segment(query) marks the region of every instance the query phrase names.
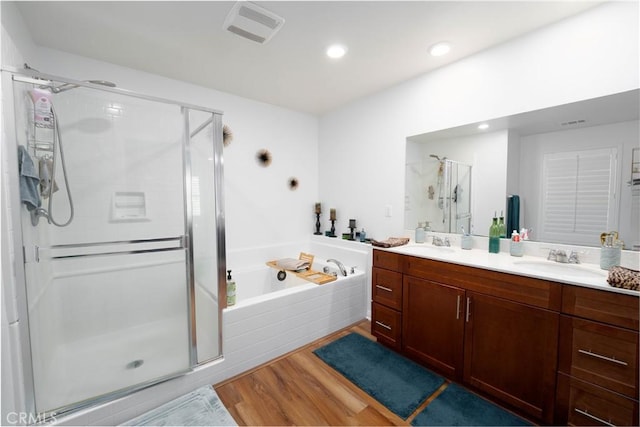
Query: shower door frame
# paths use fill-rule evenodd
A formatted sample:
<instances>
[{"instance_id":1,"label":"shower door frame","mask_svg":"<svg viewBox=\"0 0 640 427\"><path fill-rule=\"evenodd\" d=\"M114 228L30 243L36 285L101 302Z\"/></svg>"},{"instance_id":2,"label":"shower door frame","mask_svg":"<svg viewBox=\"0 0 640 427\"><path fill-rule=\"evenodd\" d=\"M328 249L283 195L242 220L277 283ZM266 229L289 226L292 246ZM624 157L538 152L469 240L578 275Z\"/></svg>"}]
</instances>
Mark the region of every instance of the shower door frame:
<instances>
[{"instance_id":1,"label":"shower door frame","mask_svg":"<svg viewBox=\"0 0 640 427\"><path fill-rule=\"evenodd\" d=\"M15 162L9 161L11 182L9 194L11 209L10 214L13 242L15 270L15 285L19 330L19 341L22 366L21 372L23 387L24 409L35 416L38 421L55 421L56 415L69 414L80 409L105 403L191 372L195 367L221 359L223 355L222 328L222 312L226 305L226 267L223 168L222 111L114 87L110 87L39 72L32 69L18 69L4 66L0 71L2 75L2 87L10 108L3 112L7 135L16 135L16 116L13 87L14 81L39 85L53 84L55 82L77 86L160 103L178 106L183 117L182 158L184 191L183 200L186 242L183 246L185 250L185 265L189 346L189 365L186 369L144 382L133 385L58 408L53 412L36 412L35 387L30 336L26 282L24 243L22 233L22 205L18 191L17 156ZM218 355L198 363L197 351L195 307L195 288L192 217L190 143L192 135L189 129L189 113L192 109L211 114L211 118L196 128L200 130L211 124L213 128L211 142L213 146L214 192L216 231L216 252L218 304Z\"/></svg>"}]
</instances>

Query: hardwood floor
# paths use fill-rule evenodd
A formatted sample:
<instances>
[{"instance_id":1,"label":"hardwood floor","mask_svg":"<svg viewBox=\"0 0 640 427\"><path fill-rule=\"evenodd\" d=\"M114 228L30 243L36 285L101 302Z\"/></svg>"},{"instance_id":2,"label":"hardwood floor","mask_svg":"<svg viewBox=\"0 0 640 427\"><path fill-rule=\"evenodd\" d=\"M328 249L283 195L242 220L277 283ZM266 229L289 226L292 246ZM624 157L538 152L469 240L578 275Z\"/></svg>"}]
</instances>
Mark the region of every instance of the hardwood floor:
<instances>
[{"instance_id":1,"label":"hardwood floor","mask_svg":"<svg viewBox=\"0 0 640 427\"><path fill-rule=\"evenodd\" d=\"M365 320L357 324L315 341L308 345L252 370L213 386L220 398L239 425L368 425L373 426L408 425L417 414L446 387L446 383L414 412L406 421L391 412L367 394L315 356L312 351L334 340L351 332L355 332L375 341L374 337L370 334L370 322Z\"/></svg>"}]
</instances>

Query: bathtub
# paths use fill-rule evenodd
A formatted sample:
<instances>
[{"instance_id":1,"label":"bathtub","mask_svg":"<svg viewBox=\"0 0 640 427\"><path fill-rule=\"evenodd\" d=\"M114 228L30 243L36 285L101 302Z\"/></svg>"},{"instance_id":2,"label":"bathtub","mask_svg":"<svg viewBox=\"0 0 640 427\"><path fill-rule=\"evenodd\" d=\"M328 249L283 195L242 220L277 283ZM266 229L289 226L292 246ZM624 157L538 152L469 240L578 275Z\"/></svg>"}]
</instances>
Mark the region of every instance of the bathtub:
<instances>
[{"instance_id":1,"label":"bathtub","mask_svg":"<svg viewBox=\"0 0 640 427\"><path fill-rule=\"evenodd\" d=\"M321 285L314 284L289 273L284 281L277 280L277 270L263 264L233 269L233 277L236 283L236 304L223 310L223 355L231 375L245 371L307 344L312 341L362 320L366 317L368 279L367 268L368 258L366 252L352 251L346 254L340 251L334 255L315 259L333 258L350 260L345 266L349 274L345 277L338 274L337 280ZM336 264L314 263L312 269L321 271L325 265L336 272ZM315 252L332 249L314 247ZM352 265L357 265L354 274L350 273ZM264 255L265 260L278 259Z\"/></svg>"}]
</instances>

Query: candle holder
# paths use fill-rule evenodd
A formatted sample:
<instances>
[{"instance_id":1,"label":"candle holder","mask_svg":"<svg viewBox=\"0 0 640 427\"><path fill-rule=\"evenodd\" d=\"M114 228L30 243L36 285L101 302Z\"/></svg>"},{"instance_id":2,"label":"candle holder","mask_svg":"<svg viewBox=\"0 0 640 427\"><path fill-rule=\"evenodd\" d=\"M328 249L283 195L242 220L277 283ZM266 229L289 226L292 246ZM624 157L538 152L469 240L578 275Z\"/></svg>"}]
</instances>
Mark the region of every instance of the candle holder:
<instances>
[{"instance_id":1,"label":"candle holder","mask_svg":"<svg viewBox=\"0 0 640 427\"><path fill-rule=\"evenodd\" d=\"M321 224L320 221L320 213L316 212L316 222L315 224L316 230L314 234L315 235L322 235L322 233L320 231Z\"/></svg>"},{"instance_id":2,"label":"candle holder","mask_svg":"<svg viewBox=\"0 0 640 427\"><path fill-rule=\"evenodd\" d=\"M330 220L331 224L331 228L329 234L326 236L335 238L336 237L335 230L335 219L332 219Z\"/></svg>"},{"instance_id":3,"label":"candle holder","mask_svg":"<svg viewBox=\"0 0 640 427\"><path fill-rule=\"evenodd\" d=\"M355 240L354 230L356 229L356 220L354 219L350 219L348 228L350 229L350 236L348 240L352 241Z\"/></svg>"}]
</instances>

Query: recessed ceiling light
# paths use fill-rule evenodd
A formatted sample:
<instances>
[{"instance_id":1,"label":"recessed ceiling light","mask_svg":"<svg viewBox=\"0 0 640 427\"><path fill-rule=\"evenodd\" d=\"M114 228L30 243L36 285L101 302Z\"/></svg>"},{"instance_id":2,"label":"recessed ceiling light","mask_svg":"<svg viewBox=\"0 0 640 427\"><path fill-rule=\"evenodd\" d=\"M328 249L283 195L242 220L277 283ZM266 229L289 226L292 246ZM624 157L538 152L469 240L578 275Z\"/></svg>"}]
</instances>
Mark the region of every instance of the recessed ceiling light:
<instances>
[{"instance_id":1,"label":"recessed ceiling light","mask_svg":"<svg viewBox=\"0 0 640 427\"><path fill-rule=\"evenodd\" d=\"M478 125L478 129L483 130L485 130L489 128L489 124L485 123L481 123L483 124Z\"/></svg>"},{"instance_id":2,"label":"recessed ceiling light","mask_svg":"<svg viewBox=\"0 0 640 427\"><path fill-rule=\"evenodd\" d=\"M343 57L346 53L347 52L347 48L342 45L336 44L328 47L326 51L327 56L328 56L335 59Z\"/></svg>"},{"instance_id":3,"label":"recessed ceiling light","mask_svg":"<svg viewBox=\"0 0 640 427\"><path fill-rule=\"evenodd\" d=\"M440 42L435 44L430 47L429 51L432 56L441 56L446 54L450 51L451 47L450 43L446 42Z\"/></svg>"}]
</instances>

